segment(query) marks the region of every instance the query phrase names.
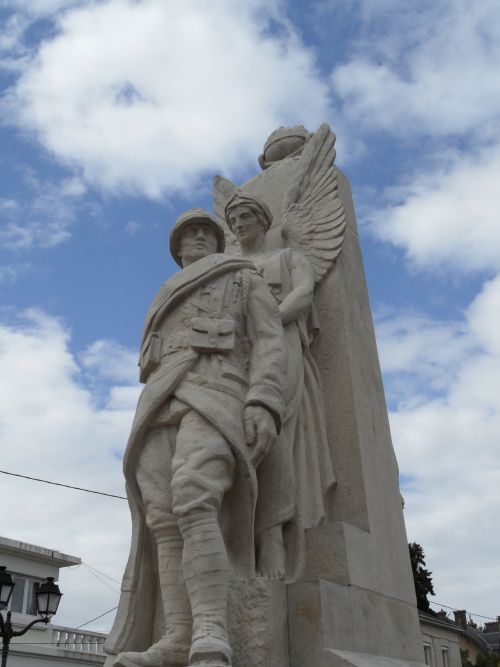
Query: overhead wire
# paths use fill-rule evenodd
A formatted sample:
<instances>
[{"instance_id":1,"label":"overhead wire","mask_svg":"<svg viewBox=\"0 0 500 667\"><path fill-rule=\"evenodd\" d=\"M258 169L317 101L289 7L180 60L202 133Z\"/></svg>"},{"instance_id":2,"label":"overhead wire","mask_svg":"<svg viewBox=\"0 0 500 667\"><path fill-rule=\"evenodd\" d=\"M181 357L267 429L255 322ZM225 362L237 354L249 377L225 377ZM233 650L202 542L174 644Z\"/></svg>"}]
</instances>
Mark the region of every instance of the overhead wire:
<instances>
[{"instance_id":1,"label":"overhead wire","mask_svg":"<svg viewBox=\"0 0 500 667\"><path fill-rule=\"evenodd\" d=\"M11 476L56 486L85 492L103 496L116 498L126 500L128 499L124 496L118 495L104 492L66 484L33 477L3 470L0 470L0 473Z\"/></svg>"},{"instance_id":2,"label":"overhead wire","mask_svg":"<svg viewBox=\"0 0 500 667\"><path fill-rule=\"evenodd\" d=\"M75 630L80 629L101 618L114 611L119 607L117 606L116 606L111 609L84 623L76 627Z\"/></svg>"},{"instance_id":3,"label":"overhead wire","mask_svg":"<svg viewBox=\"0 0 500 667\"><path fill-rule=\"evenodd\" d=\"M495 621L498 619L493 617L492 617L473 612L466 610L468 615ZM457 608L435 601L429 601L430 603L431 604L449 609L453 611L462 611Z\"/></svg>"},{"instance_id":4,"label":"overhead wire","mask_svg":"<svg viewBox=\"0 0 500 667\"><path fill-rule=\"evenodd\" d=\"M119 495L85 488L52 481L3 470L0 470L0 473L11 476L56 486L103 496L126 500L128 498ZM99 574L109 579L115 583L119 584L119 582L100 571L96 568L86 563L81 563L84 565L104 584L114 592L118 592L97 576ZM481 614L467 611L468 615L495 621L496 618ZM440 606L458 612L457 608L435 601L429 601L432 605ZM115 607L97 618L114 611ZM86 625L96 619L95 618L83 625Z\"/></svg>"},{"instance_id":5,"label":"overhead wire","mask_svg":"<svg viewBox=\"0 0 500 667\"><path fill-rule=\"evenodd\" d=\"M99 574L103 576L113 582L119 585L121 584L121 582L108 575L100 570L94 566L93 566L86 562L82 562L82 564Z\"/></svg>"},{"instance_id":6,"label":"overhead wire","mask_svg":"<svg viewBox=\"0 0 500 667\"><path fill-rule=\"evenodd\" d=\"M107 582L95 571L89 567L84 563L82 563L90 573L104 585L115 593L120 594L120 591L115 588L112 586Z\"/></svg>"},{"instance_id":7,"label":"overhead wire","mask_svg":"<svg viewBox=\"0 0 500 667\"><path fill-rule=\"evenodd\" d=\"M107 611L78 626L71 630L78 630L101 618L114 611L119 607L115 606ZM23 642L15 641L12 646L19 645L62 645L65 643L61 641L49 642ZM92 641L69 641L66 643L70 644L74 643L79 645L90 644L96 644Z\"/></svg>"}]
</instances>

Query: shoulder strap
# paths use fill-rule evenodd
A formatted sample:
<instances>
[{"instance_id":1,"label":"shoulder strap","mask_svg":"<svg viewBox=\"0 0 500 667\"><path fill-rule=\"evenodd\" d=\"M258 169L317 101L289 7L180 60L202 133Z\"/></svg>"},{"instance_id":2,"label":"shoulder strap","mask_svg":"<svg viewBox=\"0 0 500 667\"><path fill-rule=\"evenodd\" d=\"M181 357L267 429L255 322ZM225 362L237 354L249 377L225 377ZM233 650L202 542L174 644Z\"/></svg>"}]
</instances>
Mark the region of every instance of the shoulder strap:
<instances>
[{"instance_id":1,"label":"shoulder strap","mask_svg":"<svg viewBox=\"0 0 500 667\"><path fill-rule=\"evenodd\" d=\"M244 316L247 317L248 315L248 300L250 288L250 271L247 267L241 270L242 283L241 281L242 288L241 292L242 296L242 311Z\"/></svg>"}]
</instances>

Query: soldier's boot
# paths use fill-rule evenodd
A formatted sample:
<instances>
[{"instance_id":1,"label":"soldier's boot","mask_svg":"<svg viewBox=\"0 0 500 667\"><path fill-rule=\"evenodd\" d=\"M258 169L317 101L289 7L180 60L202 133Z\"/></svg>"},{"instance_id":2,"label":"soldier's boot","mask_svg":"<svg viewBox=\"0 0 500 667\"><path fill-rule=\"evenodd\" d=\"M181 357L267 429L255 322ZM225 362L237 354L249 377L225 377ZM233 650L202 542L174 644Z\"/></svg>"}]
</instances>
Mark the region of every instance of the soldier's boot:
<instances>
[{"instance_id":1,"label":"soldier's boot","mask_svg":"<svg viewBox=\"0 0 500 667\"><path fill-rule=\"evenodd\" d=\"M184 667L188 664L191 641L192 621L190 605L185 585L182 564L183 541L176 523L168 531L164 530L157 538L160 587L165 620L165 634L145 652L125 652L118 655L114 662L114 667Z\"/></svg>"},{"instance_id":2,"label":"soldier's boot","mask_svg":"<svg viewBox=\"0 0 500 667\"><path fill-rule=\"evenodd\" d=\"M224 542L215 512L207 511L199 511L179 518L179 524L184 540L183 563L184 578L191 606L193 621L192 641L188 664L206 667L230 667L232 654L228 636L228 612L229 566Z\"/></svg>"}]
</instances>

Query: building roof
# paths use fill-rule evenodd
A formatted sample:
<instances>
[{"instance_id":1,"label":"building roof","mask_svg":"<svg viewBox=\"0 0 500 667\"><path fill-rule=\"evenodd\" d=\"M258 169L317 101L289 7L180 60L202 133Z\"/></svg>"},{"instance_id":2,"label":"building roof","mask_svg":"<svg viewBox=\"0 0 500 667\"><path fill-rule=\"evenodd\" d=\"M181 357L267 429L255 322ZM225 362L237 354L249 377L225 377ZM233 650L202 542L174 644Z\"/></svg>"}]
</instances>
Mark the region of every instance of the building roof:
<instances>
[{"instance_id":1,"label":"building roof","mask_svg":"<svg viewBox=\"0 0 500 667\"><path fill-rule=\"evenodd\" d=\"M499 652L500 648L500 632L482 632L481 635L483 639L487 642L490 651Z\"/></svg>"},{"instance_id":2,"label":"building roof","mask_svg":"<svg viewBox=\"0 0 500 667\"><path fill-rule=\"evenodd\" d=\"M0 537L0 553L6 553L27 558L33 560L63 567L72 566L81 564L81 558L68 555L55 550L49 549L24 542L18 541L3 537Z\"/></svg>"},{"instance_id":3,"label":"building roof","mask_svg":"<svg viewBox=\"0 0 500 667\"><path fill-rule=\"evenodd\" d=\"M491 651L493 647L487 642L484 634L476 628L468 624L464 627L458 624L454 621L442 615L436 615L427 613L420 610L418 612L421 621L440 626L464 635L467 639L477 645L482 651ZM499 633L490 633L492 635Z\"/></svg>"},{"instance_id":4,"label":"building roof","mask_svg":"<svg viewBox=\"0 0 500 667\"><path fill-rule=\"evenodd\" d=\"M466 636L470 638L478 644L483 650L488 651L492 651L493 647L489 641L488 642L489 636L474 627L467 625ZM494 632L490 634L495 634Z\"/></svg>"}]
</instances>

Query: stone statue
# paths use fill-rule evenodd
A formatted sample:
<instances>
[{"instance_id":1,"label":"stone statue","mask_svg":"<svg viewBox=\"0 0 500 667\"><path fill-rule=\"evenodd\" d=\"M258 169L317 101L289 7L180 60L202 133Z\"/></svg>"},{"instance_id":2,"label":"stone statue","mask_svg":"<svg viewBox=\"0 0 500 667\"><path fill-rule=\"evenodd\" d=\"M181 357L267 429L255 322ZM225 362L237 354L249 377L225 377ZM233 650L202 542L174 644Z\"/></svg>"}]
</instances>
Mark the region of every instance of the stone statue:
<instances>
[{"instance_id":1,"label":"stone statue","mask_svg":"<svg viewBox=\"0 0 500 667\"><path fill-rule=\"evenodd\" d=\"M319 526L326 518L325 498L335 481L326 428L324 408L318 369L310 348L318 329L318 323L313 306L315 282L319 282L330 269L341 248L345 226L345 213L338 196L333 165L335 138L326 124L314 135L287 137L285 148L280 142L278 154L282 157L284 148L298 157L295 177L285 193L281 220L273 227L274 236L268 234L274 219L268 207L257 195L240 190L227 180L215 177L216 210L239 241L241 256L251 260L263 275L271 292L277 301L285 330L288 356L286 410L282 433L258 470L258 495L256 519L257 569L262 574L278 578L296 578L301 570L305 529ZM279 137L279 132L272 134L260 162L269 167L269 148ZM304 141L311 138L304 151Z\"/></svg>"},{"instance_id":2,"label":"stone statue","mask_svg":"<svg viewBox=\"0 0 500 667\"><path fill-rule=\"evenodd\" d=\"M140 356L141 379L144 383L123 463L132 518L132 542L115 623L106 644L106 667L388 667L424 667L418 618L400 498L397 463L394 455L349 183L335 164L335 137L326 123L312 134L301 126L278 129L269 136L259 161L263 171L238 187L223 177L214 178L215 218L196 208L179 217L171 233L171 253L183 269L163 284L146 317Z\"/></svg>"},{"instance_id":3,"label":"stone statue","mask_svg":"<svg viewBox=\"0 0 500 667\"><path fill-rule=\"evenodd\" d=\"M226 231L226 253L250 259L261 269L272 293L281 304L288 353L298 365L287 372L287 406L281 435L257 471L259 490L256 520L259 569L269 575L261 581L276 581L273 589L268 588L273 619L281 608L286 615L270 628L264 650L259 643L267 628L253 621L252 604L246 604L245 637L252 650L238 656L238 667L258 664L267 667L413 667L422 660L419 626L400 499L397 464L393 450L349 182L335 164L335 137L326 123L312 134L303 127L279 128L270 135L258 160L263 171L238 187L223 177L214 178L214 210ZM283 488L281 477L292 470L295 504L291 518L283 512L289 494L269 496L269 487ZM295 416L289 406L291 377L299 378L303 372L302 396ZM284 582L269 578L282 572L283 558L279 556L279 530L283 532L286 557L286 576ZM271 526L259 522L265 513L285 522ZM297 287L297 308L291 316L285 313ZM317 513L307 515L304 510L313 502ZM302 429L310 427L302 443L299 436ZM333 487L331 458L337 481ZM300 519L302 511L310 520Z\"/></svg>"},{"instance_id":4,"label":"stone statue","mask_svg":"<svg viewBox=\"0 0 500 667\"><path fill-rule=\"evenodd\" d=\"M266 246L266 236L272 224L272 216L267 206L255 196L238 190L225 206L226 222L239 241L243 258L251 259L263 276L277 302L284 327L287 346L286 410L281 434L258 469L258 495L256 515L257 568L259 573L280 579L292 578L301 572L304 530L319 526L325 518L324 498L335 482L327 436L318 369L309 349L316 332L313 304L315 279L312 265L303 254L290 248L275 250Z\"/></svg>"},{"instance_id":5,"label":"stone statue","mask_svg":"<svg viewBox=\"0 0 500 667\"><path fill-rule=\"evenodd\" d=\"M109 655L106 664L118 667L159 667L200 664L206 667L226 667L231 664L232 652L228 635L228 593L230 576L254 576L254 550L253 529L256 494L255 469L278 436L284 413L284 377L286 360L282 326L277 306L264 281L249 261L224 255L224 229L206 212L194 208L179 217L170 235L171 254L183 269L162 285L146 316L140 355L141 379L144 383L123 462L133 526L132 548L124 576L117 618L104 648Z\"/></svg>"}]
</instances>

